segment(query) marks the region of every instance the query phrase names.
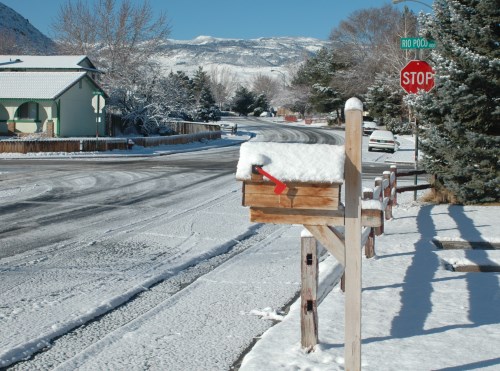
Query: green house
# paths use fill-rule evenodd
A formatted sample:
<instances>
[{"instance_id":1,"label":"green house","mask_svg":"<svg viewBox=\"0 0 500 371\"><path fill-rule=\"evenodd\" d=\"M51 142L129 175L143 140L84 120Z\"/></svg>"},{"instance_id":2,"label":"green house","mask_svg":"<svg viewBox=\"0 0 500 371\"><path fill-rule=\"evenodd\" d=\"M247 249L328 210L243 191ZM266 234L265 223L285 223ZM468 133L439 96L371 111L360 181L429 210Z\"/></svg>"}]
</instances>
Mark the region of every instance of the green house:
<instances>
[{"instance_id":1,"label":"green house","mask_svg":"<svg viewBox=\"0 0 500 371\"><path fill-rule=\"evenodd\" d=\"M47 136L64 137L76 137L95 136L96 132L101 136L105 134L104 114L103 110L107 96L98 83L100 73L86 56L14 56L0 55L0 136L15 135L43 134Z\"/></svg>"}]
</instances>

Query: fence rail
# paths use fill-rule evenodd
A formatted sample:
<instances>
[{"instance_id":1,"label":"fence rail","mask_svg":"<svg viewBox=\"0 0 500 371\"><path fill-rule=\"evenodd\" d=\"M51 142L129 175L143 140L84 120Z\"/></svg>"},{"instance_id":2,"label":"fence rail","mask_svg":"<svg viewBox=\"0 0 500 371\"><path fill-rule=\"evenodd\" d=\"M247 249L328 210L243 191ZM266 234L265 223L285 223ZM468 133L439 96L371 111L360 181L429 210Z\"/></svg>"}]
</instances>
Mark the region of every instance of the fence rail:
<instances>
[{"instance_id":1,"label":"fence rail","mask_svg":"<svg viewBox=\"0 0 500 371\"><path fill-rule=\"evenodd\" d=\"M55 152L85 152L121 150L126 150L131 149L135 144L144 147L150 147L163 145L186 144L204 139L211 140L221 138L221 130L219 125L201 123L185 122L177 122L172 124L172 128L177 135L150 137L105 138L76 138L72 139L54 138L37 138L33 139L25 138L6 139L0 140L0 153L18 153Z\"/></svg>"}]
</instances>

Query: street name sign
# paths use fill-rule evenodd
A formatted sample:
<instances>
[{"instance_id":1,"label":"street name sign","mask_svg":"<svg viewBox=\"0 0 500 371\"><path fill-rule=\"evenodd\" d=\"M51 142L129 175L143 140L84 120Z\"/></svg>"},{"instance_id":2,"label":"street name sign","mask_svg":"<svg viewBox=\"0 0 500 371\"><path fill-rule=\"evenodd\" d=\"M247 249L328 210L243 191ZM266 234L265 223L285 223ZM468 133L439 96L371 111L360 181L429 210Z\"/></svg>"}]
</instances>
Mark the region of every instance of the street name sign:
<instances>
[{"instance_id":1,"label":"street name sign","mask_svg":"<svg viewBox=\"0 0 500 371\"><path fill-rule=\"evenodd\" d=\"M436 43L435 40L431 40L421 37L418 37L414 38L401 38L400 41L401 41L400 45L401 49L432 49L436 47Z\"/></svg>"},{"instance_id":2,"label":"street name sign","mask_svg":"<svg viewBox=\"0 0 500 371\"><path fill-rule=\"evenodd\" d=\"M427 62L419 60L412 60L401 70L400 75L400 85L406 92L410 94L414 94L418 92L418 90L423 90L427 92L431 91L434 87L434 75L435 73L433 69Z\"/></svg>"}]
</instances>

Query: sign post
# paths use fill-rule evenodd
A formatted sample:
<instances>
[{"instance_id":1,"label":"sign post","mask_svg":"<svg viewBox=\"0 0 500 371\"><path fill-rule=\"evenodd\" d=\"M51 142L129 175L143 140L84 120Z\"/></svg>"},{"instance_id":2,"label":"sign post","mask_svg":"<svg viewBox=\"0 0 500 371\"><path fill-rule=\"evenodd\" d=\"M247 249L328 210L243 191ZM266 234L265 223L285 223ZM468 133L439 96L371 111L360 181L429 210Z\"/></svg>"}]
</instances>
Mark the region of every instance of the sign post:
<instances>
[{"instance_id":1,"label":"sign post","mask_svg":"<svg viewBox=\"0 0 500 371\"><path fill-rule=\"evenodd\" d=\"M400 77L400 85L408 94L414 94L418 92L418 90L423 90L427 92L431 91L434 87L435 83L434 78L435 71L427 62L418 60L412 60L401 70ZM418 170L418 150L419 146L418 141L418 123L415 117L415 169ZM417 175L415 175L414 184L417 185ZM417 190L414 193L414 201L417 197Z\"/></svg>"},{"instance_id":2,"label":"sign post","mask_svg":"<svg viewBox=\"0 0 500 371\"><path fill-rule=\"evenodd\" d=\"M104 103L102 107L101 106L101 99L103 99L104 93L101 91L93 91L93 103L97 104L96 105L95 112L96 110L96 151L98 151L98 129L101 116L101 111L103 107L104 109ZM96 102L94 102L95 99Z\"/></svg>"}]
</instances>

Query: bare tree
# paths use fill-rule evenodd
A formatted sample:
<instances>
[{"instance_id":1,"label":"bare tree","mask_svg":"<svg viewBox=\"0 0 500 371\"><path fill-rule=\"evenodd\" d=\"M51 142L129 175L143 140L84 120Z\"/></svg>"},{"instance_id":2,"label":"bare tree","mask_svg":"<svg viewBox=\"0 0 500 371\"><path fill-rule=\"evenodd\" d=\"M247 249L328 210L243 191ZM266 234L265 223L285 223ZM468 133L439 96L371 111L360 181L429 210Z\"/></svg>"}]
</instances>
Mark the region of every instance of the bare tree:
<instances>
[{"instance_id":1,"label":"bare tree","mask_svg":"<svg viewBox=\"0 0 500 371\"><path fill-rule=\"evenodd\" d=\"M264 74L259 73L254 76L252 80L252 91L257 95L264 94L269 101L273 101L278 94L280 90L280 88L283 84L276 79Z\"/></svg>"},{"instance_id":2,"label":"bare tree","mask_svg":"<svg viewBox=\"0 0 500 371\"><path fill-rule=\"evenodd\" d=\"M338 27L332 30L330 37L335 58L341 63L348 67L335 77L333 85L348 96L363 94L374 81L376 75L383 72L392 73L399 71L405 62L405 54L399 48L400 37L411 35L416 35L416 16L406 8L403 14L389 4L379 8L364 9L353 12L346 20L341 22Z\"/></svg>"},{"instance_id":3,"label":"bare tree","mask_svg":"<svg viewBox=\"0 0 500 371\"><path fill-rule=\"evenodd\" d=\"M148 63L151 59L162 51L162 46L169 34L170 30L165 13L154 14L148 0L134 6L132 0L123 0L118 3L114 0L98 0L90 4L81 0L73 1L69 0L60 7L57 21L52 25L52 29L63 53L88 55L98 66L106 72L105 82L111 85L121 74L130 74L130 70L134 70Z\"/></svg>"},{"instance_id":4,"label":"bare tree","mask_svg":"<svg viewBox=\"0 0 500 371\"><path fill-rule=\"evenodd\" d=\"M224 104L228 103L229 99L235 91L238 85L237 76L236 72L232 71L229 67L225 66L214 65L210 69L210 73L209 71L211 90L214 98L219 108L222 108Z\"/></svg>"}]
</instances>

